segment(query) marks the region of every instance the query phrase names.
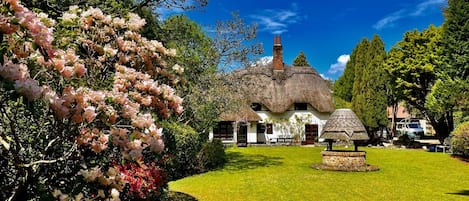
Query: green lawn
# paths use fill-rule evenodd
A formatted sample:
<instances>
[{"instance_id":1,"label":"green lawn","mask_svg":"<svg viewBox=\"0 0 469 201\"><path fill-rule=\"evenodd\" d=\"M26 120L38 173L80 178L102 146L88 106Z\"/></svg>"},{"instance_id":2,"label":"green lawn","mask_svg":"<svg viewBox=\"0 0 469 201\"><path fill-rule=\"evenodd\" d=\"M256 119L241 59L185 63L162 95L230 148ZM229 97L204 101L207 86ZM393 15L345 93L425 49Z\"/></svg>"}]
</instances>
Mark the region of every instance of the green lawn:
<instances>
[{"instance_id":1,"label":"green lawn","mask_svg":"<svg viewBox=\"0 0 469 201\"><path fill-rule=\"evenodd\" d=\"M261 200L265 201L274 200L379 200L383 201L394 200L469 200L469 164L460 161L442 153L432 153L419 150L406 150L367 148L360 148L367 152L367 163L378 166L380 170L376 172L337 172L316 170L309 167L314 163L321 163L320 153L325 147L251 147L247 148L231 148L226 151L230 161L223 169L182 179L170 183L170 190L186 194L202 201L209 200L217 201L224 200Z\"/></svg>"}]
</instances>

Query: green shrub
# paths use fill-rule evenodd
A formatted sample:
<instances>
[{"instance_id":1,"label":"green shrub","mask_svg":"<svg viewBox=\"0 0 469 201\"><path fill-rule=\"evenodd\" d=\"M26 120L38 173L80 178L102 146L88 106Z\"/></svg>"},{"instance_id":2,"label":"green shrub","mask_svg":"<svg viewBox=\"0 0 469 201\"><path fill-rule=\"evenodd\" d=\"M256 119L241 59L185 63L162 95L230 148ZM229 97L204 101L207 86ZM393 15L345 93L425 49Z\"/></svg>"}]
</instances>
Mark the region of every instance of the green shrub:
<instances>
[{"instance_id":1,"label":"green shrub","mask_svg":"<svg viewBox=\"0 0 469 201\"><path fill-rule=\"evenodd\" d=\"M197 156L202 146L199 137L198 133L190 126L174 122L161 122L164 129L164 140L167 152L164 154L168 156L166 167L168 171L168 175L170 180L175 180L198 173L199 173L199 164Z\"/></svg>"},{"instance_id":2,"label":"green shrub","mask_svg":"<svg viewBox=\"0 0 469 201\"><path fill-rule=\"evenodd\" d=\"M218 139L212 139L214 140L204 143L204 144L197 157L198 157L201 172L202 171L206 171L218 168L223 166L226 161L226 156L222 141Z\"/></svg>"},{"instance_id":3,"label":"green shrub","mask_svg":"<svg viewBox=\"0 0 469 201\"><path fill-rule=\"evenodd\" d=\"M452 133L451 142L452 149L454 154L459 155L461 155L467 157L469 156L469 121L466 121L458 126Z\"/></svg>"}]
</instances>

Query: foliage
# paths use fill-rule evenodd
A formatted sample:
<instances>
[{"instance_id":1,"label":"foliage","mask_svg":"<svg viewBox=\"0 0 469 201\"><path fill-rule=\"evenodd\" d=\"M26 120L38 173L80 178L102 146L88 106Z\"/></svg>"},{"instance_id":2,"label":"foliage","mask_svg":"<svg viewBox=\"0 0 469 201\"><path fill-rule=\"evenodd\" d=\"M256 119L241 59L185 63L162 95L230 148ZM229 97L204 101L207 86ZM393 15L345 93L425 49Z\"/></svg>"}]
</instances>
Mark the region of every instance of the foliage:
<instances>
[{"instance_id":1,"label":"foliage","mask_svg":"<svg viewBox=\"0 0 469 201\"><path fill-rule=\"evenodd\" d=\"M468 27L469 19L469 1L448 0L448 7L444 11L445 19L442 30L442 40L443 70L445 72L452 78L458 78L463 80L467 80L469 73L469 25Z\"/></svg>"},{"instance_id":2,"label":"foliage","mask_svg":"<svg viewBox=\"0 0 469 201\"><path fill-rule=\"evenodd\" d=\"M364 84L367 83L363 81L364 79L364 75L368 60L369 53L367 53L370 45L370 41L364 37L360 42L355 49L357 50L357 57L353 67L354 71L354 80L352 90L352 109L359 118L363 116L362 107L359 105L366 102L364 90L366 90Z\"/></svg>"},{"instance_id":3,"label":"foliage","mask_svg":"<svg viewBox=\"0 0 469 201\"><path fill-rule=\"evenodd\" d=\"M182 14L181 16L174 16L167 19L161 24L161 29L158 36L169 47L174 48L178 51L178 56L171 58L170 62L184 65L184 71L182 75L184 85L180 85L176 88L184 99L183 107L187 109L182 115L177 117L177 121L192 126L199 134L207 134L209 130L218 119L219 115L226 110L228 103L232 102L226 94L227 88L224 83L216 73L218 54L217 50L213 46L213 42L204 32L200 26Z\"/></svg>"},{"instance_id":4,"label":"foliage","mask_svg":"<svg viewBox=\"0 0 469 201\"><path fill-rule=\"evenodd\" d=\"M455 127L457 127L461 124L467 121L469 121L469 116L468 111L457 111L453 113L453 119Z\"/></svg>"},{"instance_id":5,"label":"foliage","mask_svg":"<svg viewBox=\"0 0 469 201\"><path fill-rule=\"evenodd\" d=\"M352 108L351 102L346 101L339 97L335 96L333 98L334 103L334 107L335 109L346 108Z\"/></svg>"},{"instance_id":6,"label":"foliage","mask_svg":"<svg viewBox=\"0 0 469 201\"><path fill-rule=\"evenodd\" d=\"M311 66L308 62L306 57L303 51L301 51L295 58L293 62L293 66L302 66L300 67L307 66Z\"/></svg>"},{"instance_id":7,"label":"foliage","mask_svg":"<svg viewBox=\"0 0 469 201\"><path fill-rule=\"evenodd\" d=\"M176 95L171 85L176 84L182 67L169 68L163 58L175 55L175 50L167 49L159 42L142 37L138 32L146 22L132 12L121 18L104 15L100 9L91 8L85 11L73 6L57 23L43 15L34 13L15 0L2 1L2 22L0 29L2 40L2 64L0 68L0 80L2 95L1 137L2 147L2 177L2 198L14 200L41 199L50 199L51 195L58 199L74 198L78 200L84 197L94 199L99 197L119 200L119 195L125 199L148 198L157 195L165 185L164 171L158 168L158 154L163 150L162 131L155 123L155 118L166 118L182 112L182 99ZM57 30L56 35L52 35L52 26ZM133 193L119 194L130 189ZM36 126L44 122L44 127ZM19 132L27 128L31 131ZM53 45L54 37L58 38Z\"/></svg>"},{"instance_id":8,"label":"foliage","mask_svg":"<svg viewBox=\"0 0 469 201\"><path fill-rule=\"evenodd\" d=\"M467 24L469 21L468 12L469 14L469 3L465 1L458 1L450 0L447 7L444 12L446 18L443 24L441 46L442 44L442 64L437 73L437 81L426 98L426 103L425 107L437 118L442 119L446 118L448 123L448 128L450 132L454 125L458 125L458 122L461 122L461 118L457 119L452 115L457 112L461 114L466 113L469 105L469 84L468 77L469 73L468 69L469 59L468 53L469 45L468 41L469 37Z\"/></svg>"},{"instance_id":9,"label":"foliage","mask_svg":"<svg viewBox=\"0 0 469 201\"><path fill-rule=\"evenodd\" d=\"M165 128L165 132L164 137L166 147L168 148L165 155L169 156L167 161L165 161L166 165L166 169L170 180L174 180L178 179L198 173L199 173L199 162L197 156L202 147L201 139L199 135L192 127L174 122L162 122L162 126Z\"/></svg>"},{"instance_id":10,"label":"foliage","mask_svg":"<svg viewBox=\"0 0 469 201\"><path fill-rule=\"evenodd\" d=\"M202 148L198 154L197 157L198 158L200 167L202 171L206 171L218 168L224 165L226 161L226 156L223 144L221 140L219 139L214 139L211 141L205 142L202 147Z\"/></svg>"},{"instance_id":11,"label":"foliage","mask_svg":"<svg viewBox=\"0 0 469 201\"><path fill-rule=\"evenodd\" d=\"M386 56L386 54L383 43L379 36L375 35L371 41L364 38L356 48L356 58L354 58L353 68L355 71L355 78L353 87L352 108L366 128L369 134L376 132L379 128L387 125L387 116L386 109L387 100L385 84L387 79L388 79L383 66Z\"/></svg>"},{"instance_id":12,"label":"foliage","mask_svg":"<svg viewBox=\"0 0 469 201\"><path fill-rule=\"evenodd\" d=\"M369 173L356 173L336 172L315 170L310 167L312 163L321 163L321 152L325 147L299 147L295 146L285 147L275 146L273 147L262 147L230 148L226 150L228 161L223 168L206 174L182 179L169 184L171 190L188 194L199 200L223 200L228 197L232 200L383 200L432 200L436 198L442 200L467 200L463 186L467 186L469 181L460 178L465 178L469 172L468 165L446 154L439 154L417 150L363 148L367 155L366 162L379 167L380 171ZM426 186L419 189L419 193L415 193L416 186ZM341 150L353 150L353 146L349 148L340 147Z\"/></svg>"},{"instance_id":13,"label":"foliage","mask_svg":"<svg viewBox=\"0 0 469 201\"><path fill-rule=\"evenodd\" d=\"M429 120L435 130L437 135L441 141L448 136L453 127L452 122L452 110L444 113L436 115L431 109L426 107L427 97L432 91L432 87L435 83L437 77L437 73L441 67L442 63L441 53L442 49L441 40L441 29L432 25L420 33L416 30L405 33L403 39L399 42L390 50L386 64L387 70L391 76L392 84L398 92L400 97L411 106L422 112ZM433 91L433 94L437 95L438 91ZM435 106L435 104L427 104L427 107L431 105Z\"/></svg>"},{"instance_id":14,"label":"foliage","mask_svg":"<svg viewBox=\"0 0 469 201\"><path fill-rule=\"evenodd\" d=\"M457 127L455 129L452 133L451 140L451 146L453 153L457 155L461 155L465 157L469 157L469 121L461 124Z\"/></svg>"}]
</instances>

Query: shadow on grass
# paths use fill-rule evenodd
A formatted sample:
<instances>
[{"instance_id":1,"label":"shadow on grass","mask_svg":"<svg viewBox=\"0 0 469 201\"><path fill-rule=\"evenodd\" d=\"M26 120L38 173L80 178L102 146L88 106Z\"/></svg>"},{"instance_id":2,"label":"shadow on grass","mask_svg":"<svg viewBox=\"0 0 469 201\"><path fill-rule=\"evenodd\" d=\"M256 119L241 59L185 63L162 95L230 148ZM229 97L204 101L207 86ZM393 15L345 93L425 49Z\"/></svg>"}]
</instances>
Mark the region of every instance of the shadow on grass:
<instances>
[{"instance_id":1,"label":"shadow on grass","mask_svg":"<svg viewBox=\"0 0 469 201\"><path fill-rule=\"evenodd\" d=\"M449 194L458 195L469 196L469 190L461 190L461 191L453 193L446 193Z\"/></svg>"},{"instance_id":2,"label":"shadow on grass","mask_svg":"<svg viewBox=\"0 0 469 201\"><path fill-rule=\"evenodd\" d=\"M196 198L188 194L182 192L174 191L170 191L168 196L168 200L173 201L199 201Z\"/></svg>"},{"instance_id":3,"label":"shadow on grass","mask_svg":"<svg viewBox=\"0 0 469 201\"><path fill-rule=\"evenodd\" d=\"M245 154L238 152L231 152L226 154L228 161L228 162L224 167L225 170L232 171L238 171L248 169L252 169L260 167L265 167L281 165L282 164L281 160L284 158L278 157L274 157L257 154L253 155L249 154Z\"/></svg>"}]
</instances>

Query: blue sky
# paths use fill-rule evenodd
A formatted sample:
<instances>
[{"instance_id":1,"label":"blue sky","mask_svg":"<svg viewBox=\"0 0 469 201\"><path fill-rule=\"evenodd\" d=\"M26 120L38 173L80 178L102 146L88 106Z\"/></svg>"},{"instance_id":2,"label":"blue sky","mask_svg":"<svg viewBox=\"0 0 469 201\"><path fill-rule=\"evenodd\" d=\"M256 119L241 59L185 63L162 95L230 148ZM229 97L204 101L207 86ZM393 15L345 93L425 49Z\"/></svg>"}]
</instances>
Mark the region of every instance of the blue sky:
<instances>
[{"instance_id":1,"label":"blue sky","mask_svg":"<svg viewBox=\"0 0 469 201\"><path fill-rule=\"evenodd\" d=\"M310 64L326 78L337 79L341 74L349 55L358 42L364 37L371 39L374 34L378 34L384 42L387 50L400 40L405 32L416 29L421 30L427 28L430 24L441 25L444 19L442 12L442 8L446 7L446 0L357 0L353 1L333 0L322 1L306 0L289 1L279 0L238 0L234 1L222 0L210 0L208 6L198 11L189 11L184 13L190 18L205 27L214 26L217 20L231 19L230 13L237 11L246 23L257 23L259 27L257 41L263 43L264 53L261 57L272 56L273 37L280 34L284 51L284 60L285 64L291 64L300 51L304 51Z\"/></svg>"}]
</instances>

